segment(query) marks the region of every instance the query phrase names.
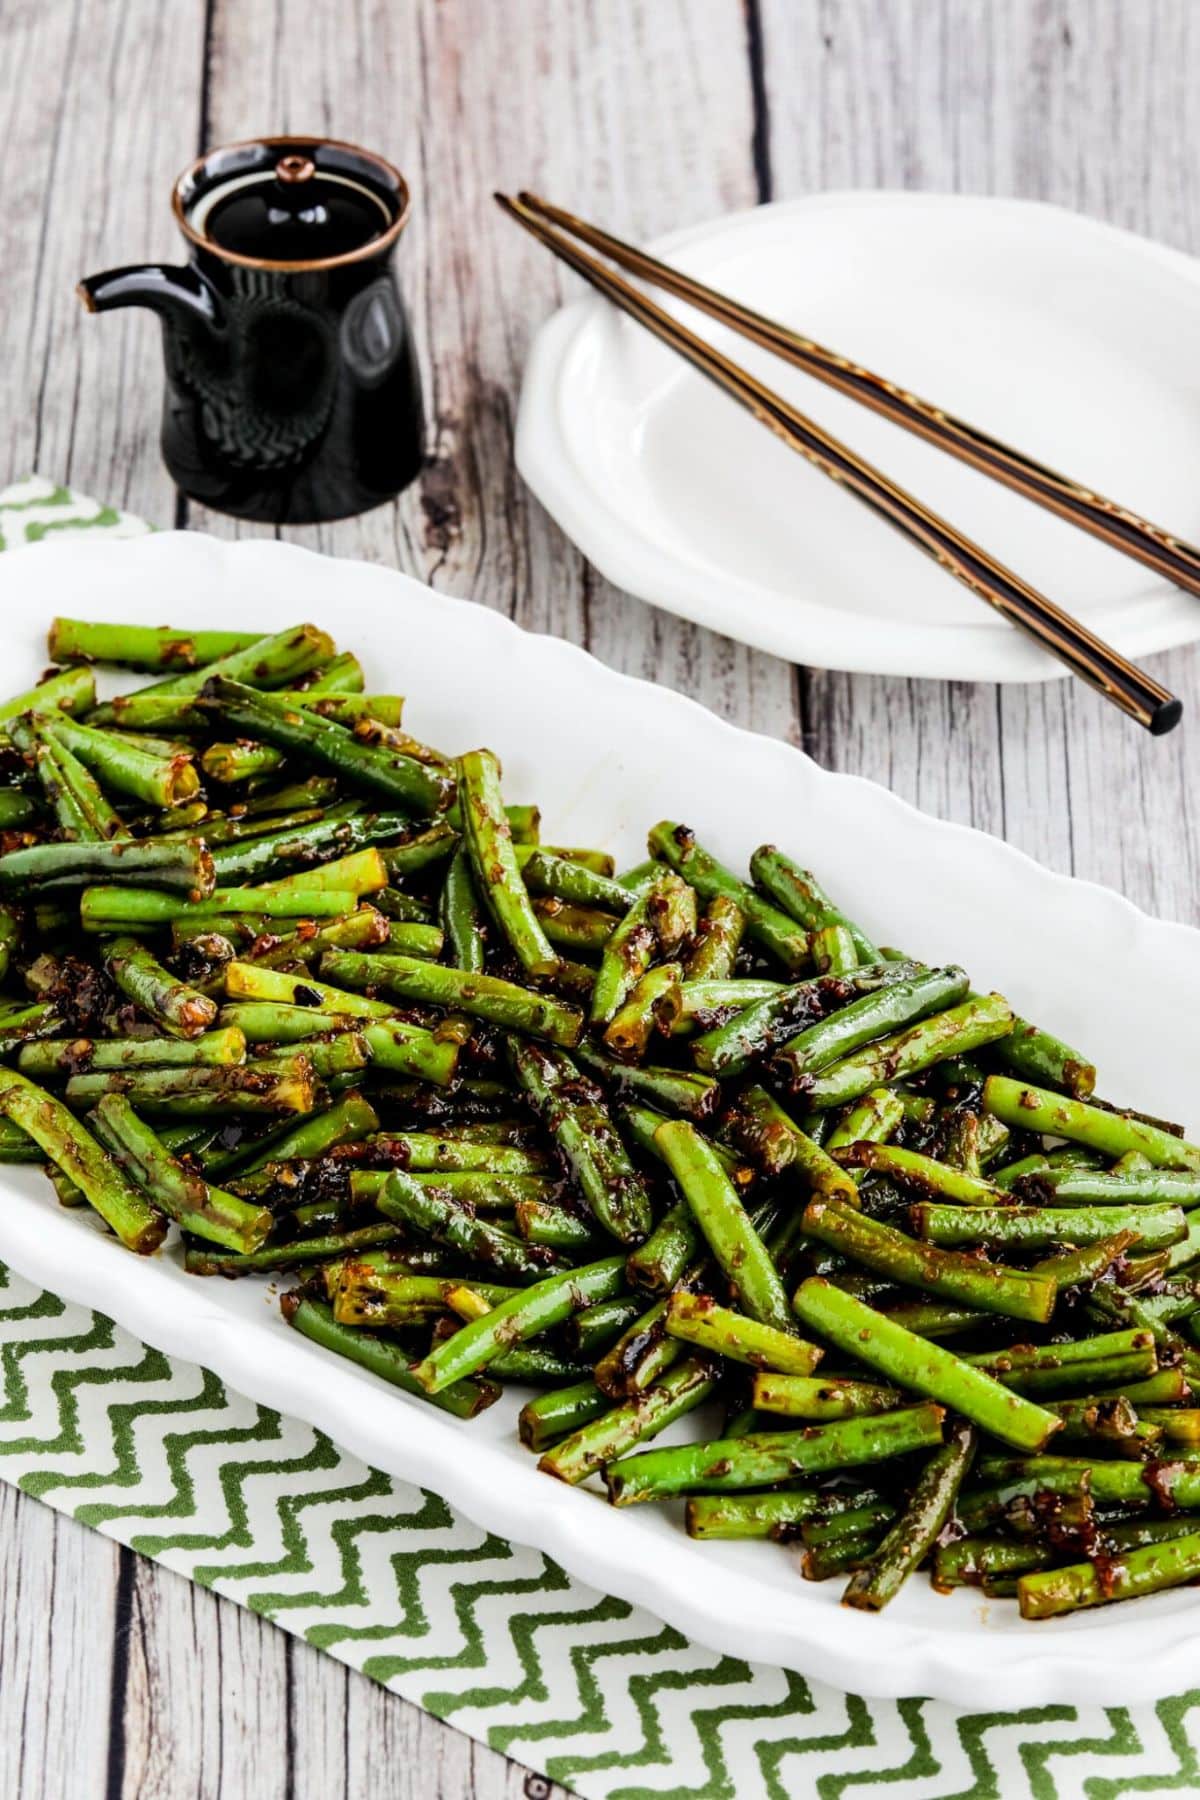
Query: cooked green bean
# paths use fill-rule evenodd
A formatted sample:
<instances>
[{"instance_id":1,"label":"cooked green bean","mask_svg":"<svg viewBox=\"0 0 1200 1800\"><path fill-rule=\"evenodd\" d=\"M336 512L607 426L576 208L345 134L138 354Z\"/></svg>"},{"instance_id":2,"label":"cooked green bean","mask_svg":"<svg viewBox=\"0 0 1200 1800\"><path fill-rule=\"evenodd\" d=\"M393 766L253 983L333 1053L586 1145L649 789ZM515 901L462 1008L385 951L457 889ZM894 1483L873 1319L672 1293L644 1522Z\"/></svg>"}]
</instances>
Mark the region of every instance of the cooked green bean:
<instances>
[{"instance_id":1,"label":"cooked green bean","mask_svg":"<svg viewBox=\"0 0 1200 1800\"><path fill-rule=\"evenodd\" d=\"M575 1484L600 1474L614 1505L686 1494L693 1537L802 1539L806 1578L851 1571L846 1603L877 1610L923 1562L938 1582L1017 1597L1030 1617L1067 1611L1200 1575L1186 1515L1200 1516L1200 1149L1173 1123L1096 1099L1092 1062L961 969L882 948L797 861L768 844L729 864L671 820L652 826L648 860L624 872L584 828L544 844L539 806L507 799L493 748L452 757L409 735L400 695L370 691L362 663L313 624L272 634L61 620L50 644L71 666L0 709L0 1164L47 1164L49 1205L91 1206L130 1248L152 1250L177 1220L189 1273L260 1278L297 1270L283 1313L311 1345L468 1419L510 1383L537 1386L518 1428L547 1473ZM91 657L150 672L150 684L97 706ZM889 894L869 843L857 853L874 932ZM667 1424L696 1440L703 1400L725 1421L711 1441L647 1446Z\"/></svg>"}]
</instances>

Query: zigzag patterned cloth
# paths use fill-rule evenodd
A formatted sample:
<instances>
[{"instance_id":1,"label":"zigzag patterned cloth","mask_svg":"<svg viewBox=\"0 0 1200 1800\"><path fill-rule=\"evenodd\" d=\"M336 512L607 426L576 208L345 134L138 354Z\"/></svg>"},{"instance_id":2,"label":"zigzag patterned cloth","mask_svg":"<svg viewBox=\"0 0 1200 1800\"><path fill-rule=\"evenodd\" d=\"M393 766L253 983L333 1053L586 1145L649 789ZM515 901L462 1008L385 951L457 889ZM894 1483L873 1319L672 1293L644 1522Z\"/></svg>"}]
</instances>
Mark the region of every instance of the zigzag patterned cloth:
<instances>
[{"instance_id":1,"label":"zigzag patterned cloth","mask_svg":"<svg viewBox=\"0 0 1200 1800\"><path fill-rule=\"evenodd\" d=\"M1009 1713L966 1713L930 1701L868 1702L779 1670L708 1652L646 1613L578 1584L538 1552L513 1546L467 1522L434 1495L370 1469L309 1426L251 1402L199 1367L162 1356L89 1309L67 1304L0 1266L0 1478L293 1632L477 1738L595 1800L830 1800L882 1783L900 1800L1116 1800L1120 1795L1200 1792L1200 1687L1152 1706L1129 1709L1055 1705ZM134 534L146 525L36 477L0 494L0 545L34 542L51 530L94 527Z\"/></svg>"}]
</instances>

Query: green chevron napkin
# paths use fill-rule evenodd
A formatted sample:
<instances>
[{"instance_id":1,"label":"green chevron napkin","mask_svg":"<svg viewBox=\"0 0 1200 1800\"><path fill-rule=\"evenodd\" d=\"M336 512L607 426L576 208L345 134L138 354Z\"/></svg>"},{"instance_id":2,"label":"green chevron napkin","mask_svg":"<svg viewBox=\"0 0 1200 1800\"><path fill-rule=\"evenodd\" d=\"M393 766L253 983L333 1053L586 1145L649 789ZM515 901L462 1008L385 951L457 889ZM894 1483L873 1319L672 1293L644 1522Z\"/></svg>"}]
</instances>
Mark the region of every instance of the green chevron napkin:
<instances>
[{"instance_id":1,"label":"green chevron napkin","mask_svg":"<svg viewBox=\"0 0 1200 1800\"><path fill-rule=\"evenodd\" d=\"M870 1701L696 1645L645 1612L576 1583L538 1551L512 1545L469 1523L434 1495L369 1468L308 1425L255 1404L203 1369L152 1350L99 1314L38 1289L0 1264L0 1478L293 1632L477 1738L596 1800L832 1800L883 1783L898 1800L1110 1800L1120 1795L1200 1792L1200 1688L1142 1708L1047 1706L1016 1712L965 1712L925 1700ZM35 542L54 530L89 528L134 534L146 525L37 477L0 493L0 547Z\"/></svg>"}]
</instances>

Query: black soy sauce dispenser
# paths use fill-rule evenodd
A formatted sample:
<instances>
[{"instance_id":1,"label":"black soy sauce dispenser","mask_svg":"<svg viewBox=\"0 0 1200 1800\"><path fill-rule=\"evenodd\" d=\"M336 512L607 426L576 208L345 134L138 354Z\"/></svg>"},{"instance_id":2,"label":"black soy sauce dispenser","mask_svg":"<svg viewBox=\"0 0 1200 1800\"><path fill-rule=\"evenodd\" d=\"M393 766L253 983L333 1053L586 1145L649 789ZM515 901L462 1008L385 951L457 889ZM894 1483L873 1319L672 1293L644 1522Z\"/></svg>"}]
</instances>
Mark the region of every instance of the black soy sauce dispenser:
<instances>
[{"instance_id":1,"label":"black soy sauce dispenser","mask_svg":"<svg viewBox=\"0 0 1200 1800\"><path fill-rule=\"evenodd\" d=\"M173 194L174 215L191 248L187 264L125 267L86 278L78 290L91 312L132 305L148 306L162 318L166 381L161 445L168 470L186 495L219 511L272 523L301 523L347 516L390 499L414 479L422 464L424 427L419 375L406 312L389 265L409 213L410 195L401 173L374 153L330 139L275 137L211 150L180 177Z\"/></svg>"}]
</instances>

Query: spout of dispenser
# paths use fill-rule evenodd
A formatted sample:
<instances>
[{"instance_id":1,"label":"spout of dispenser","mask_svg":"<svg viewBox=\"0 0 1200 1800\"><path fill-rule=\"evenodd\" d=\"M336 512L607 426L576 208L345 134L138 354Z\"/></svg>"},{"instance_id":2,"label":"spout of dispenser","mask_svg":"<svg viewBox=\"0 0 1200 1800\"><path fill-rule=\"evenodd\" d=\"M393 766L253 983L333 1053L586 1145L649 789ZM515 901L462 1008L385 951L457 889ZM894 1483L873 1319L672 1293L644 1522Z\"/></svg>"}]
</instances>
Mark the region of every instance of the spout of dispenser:
<instances>
[{"instance_id":1,"label":"spout of dispenser","mask_svg":"<svg viewBox=\"0 0 1200 1800\"><path fill-rule=\"evenodd\" d=\"M164 316L185 319L213 330L219 329L221 319L221 304L209 283L192 267L146 264L113 269L84 278L75 290L88 312L102 312L128 306L146 307Z\"/></svg>"}]
</instances>

